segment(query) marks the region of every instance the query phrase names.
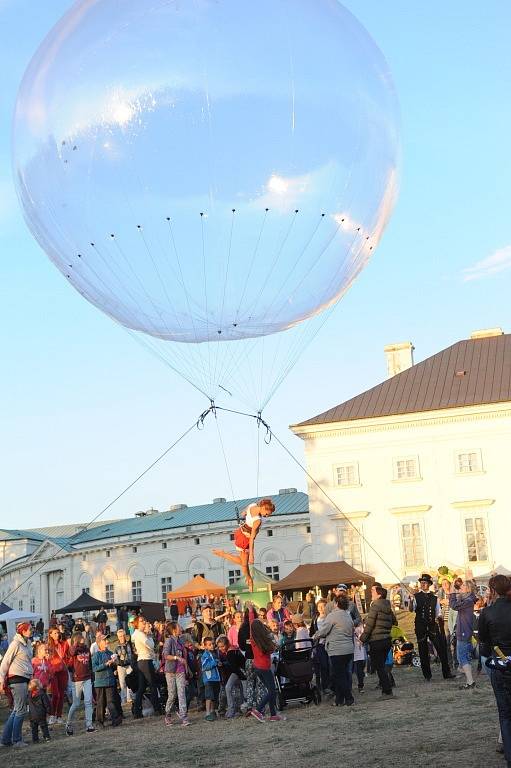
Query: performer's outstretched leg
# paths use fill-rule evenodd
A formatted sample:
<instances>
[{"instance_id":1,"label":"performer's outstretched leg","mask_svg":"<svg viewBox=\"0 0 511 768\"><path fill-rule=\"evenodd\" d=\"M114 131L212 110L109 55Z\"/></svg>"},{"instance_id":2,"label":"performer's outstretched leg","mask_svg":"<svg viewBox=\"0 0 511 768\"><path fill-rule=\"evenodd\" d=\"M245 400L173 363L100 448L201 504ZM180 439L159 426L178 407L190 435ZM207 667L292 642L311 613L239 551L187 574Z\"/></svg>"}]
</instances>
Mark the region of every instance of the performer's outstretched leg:
<instances>
[{"instance_id":1,"label":"performer's outstretched leg","mask_svg":"<svg viewBox=\"0 0 511 768\"><path fill-rule=\"evenodd\" d=\"M240 566L247 583L250 592L253 592L253 582L248 563L249 555L248 551L242 551L237 555L217 549L213 549L212 551L215 555L224 559L232 563Z\"/></svg>"},{"instance_id":2,"label":"performer's outstretched leg","mask_svg":"<svg viewBox=\"0 0 511 768\"><path fill-rule=\"evenodd\" d=\"M238 565L242 565L241 556L226 552L222 550L216 549L212 549L212 553L221 558L228 560L228 561Z\"/></svg>"}]
</instances>

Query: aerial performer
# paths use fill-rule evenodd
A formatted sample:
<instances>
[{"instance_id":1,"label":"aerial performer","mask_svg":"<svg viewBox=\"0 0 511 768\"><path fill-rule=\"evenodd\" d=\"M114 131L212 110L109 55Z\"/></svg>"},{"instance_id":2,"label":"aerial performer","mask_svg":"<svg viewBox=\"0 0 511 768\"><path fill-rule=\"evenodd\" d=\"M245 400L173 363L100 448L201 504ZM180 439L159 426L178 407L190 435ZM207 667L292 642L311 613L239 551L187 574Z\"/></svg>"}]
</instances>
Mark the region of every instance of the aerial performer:
<instances>
[{"instance_id":1,"label":"aerial performer","mask_svg":"<svg viewBox=\"0 0 511 768\"><path fill-rule=\"evenodd\" d=\"M256 503L252 503L244 510L240 514L241 520L239 525L234 532L234 543L238 554L233 554L217 549L212 550L215 555L235 564L240 565L248 586L250 592L253 592L253 580L249 566L254 564L254 543L261 527L262 519L270 516L275 510L275 506L270 498L263 498Z\"/></svg>"}]
</instances>

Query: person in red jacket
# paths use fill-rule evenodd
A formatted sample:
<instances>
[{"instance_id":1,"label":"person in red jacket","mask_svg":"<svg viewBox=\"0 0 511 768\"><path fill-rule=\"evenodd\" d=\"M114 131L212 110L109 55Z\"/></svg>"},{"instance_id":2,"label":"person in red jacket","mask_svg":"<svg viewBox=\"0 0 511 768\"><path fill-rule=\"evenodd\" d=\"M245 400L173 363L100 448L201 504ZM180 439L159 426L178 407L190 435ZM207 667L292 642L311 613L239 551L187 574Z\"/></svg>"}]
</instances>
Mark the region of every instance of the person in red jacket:
<instances>
[{"instance_id":1,"label":"person in red jacket","mask_svg":"<svg viewBox=\"0 0 511 768\"><path fill-rule=\"evenodd\" d=\"M48 650L49 662L52 675L51 684L51 713L47 723L51 725L56 723L63 724L62 713L65 694L69 680L69 674L68 669L71 665L71 660L68 641L62 636L58 629L53 627L49 630L48 641Z\"/></svg>"},{"instance_id":2,"label":"person in red jacket","mask_svg":"<svg viewBox=\"0 0 511 768\"><path fill-rule=\"evenodd\" d=\"M35 655L32 659L33 674L33 678L37 679L41 684L42 690L46 692L50 691L53 674L49 661L47 645L42 642L38 642L35 647Z\"/></svg>"},{"instance_id":3,"label":"person in red jacket","mask_svg":"<svg viewBox=\"0 0 511 768\"><path fill-rule=\"evenodd\" d=\"M85 720L86 732L91 732L95 731L93 724L93 701L92 678L91 655L82 633L77 632L72 635L70 643L70 654L72 665L71 677L72 675L73 698L72 705L68 713L66 728L66 734L70 736L74 733L72 722L74 714L81 705L81 698L83 693L83 697L85 712Z\"/></svg>"},{"instance_id":4,"label":"person in red jacket","mask_svg":"<svg viewBox=\"0 0 511 768\"><path fill-rule=\"evenodd\" d=\"M270 713L269 721L276 721L284 720L286 718L276 713L276 691L274 674L271 665L271 655L275 649L275 645L272 638L269 630L263 622L258 619L255 619L251 622L250 631L251 646L254 658L253 663L253 669L256 675L261 681L267 691L256 705L249 713L260 722L264 722L264 711L267 703L269 705Z\"/></svg>"}]
</instances>

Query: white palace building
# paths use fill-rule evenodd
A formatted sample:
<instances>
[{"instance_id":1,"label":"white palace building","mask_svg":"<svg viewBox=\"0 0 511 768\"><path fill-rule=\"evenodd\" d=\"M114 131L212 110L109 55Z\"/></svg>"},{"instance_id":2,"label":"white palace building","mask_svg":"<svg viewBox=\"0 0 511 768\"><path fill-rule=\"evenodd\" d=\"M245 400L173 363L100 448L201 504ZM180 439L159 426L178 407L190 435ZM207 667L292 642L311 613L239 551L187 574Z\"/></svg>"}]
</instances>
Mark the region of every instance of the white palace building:
<instances>
[{"instance_id":1,"label":"white palace building","mask_svg":"<svg viewBox=\"0 0 511 768\"><path fill-rule=\"evenodd\" d=\"M305 443L307 469L310 476L308 494L285 488L273 496L277 511L258 537L255 566L277 581L303 563L343 560L386 583L416 576L421 571L445 564L471 571L476 578L489 574L497 565L511 569L511 484L508 479L511 442L511 337L498 329L478 332L414 366L412 343L387 346L388 380L324 413L290 427ZM238 569L210 554L213 547L229 548L236 517L234 503L221 498L202 506L175 505L163 512L151 510L128 519L98 522L92 527L73 525L32 530L0 530L0 599L17 609L41 612L46 621L51 610L67 604L85 590L105 601L165 601L166 593L198 574L218 583L231 584L240 574ZM243 507L254 498L238 502Z\"/></svg>"},{"instance_id":2,"label":"white palace building","mask_svg":"<svg viewBox=\"0 0 511 768\"><path fill-rule=\"evenodd\" d=\"M386 347L389 379L365 392L291 428L305 443L307 470L317 483L309 481L309 509L314 562L342 559L388 584L446 564L471 572L476 579L501 566L511 570L511 484L509 480L511 449L511 336L496 328L473 333L469 339L460 341L414 366L411 342Z\"/></svg>"},{"instance_id":3,"label":"white palace building","mask_svg":"<svg viewBox=\"0 0 511 768\"><path fill-rule=\"evenodd\" d=\"M167 592L180 586L199 574L219 584L234 583L241 575L240 570L211 554L213 548L233 549L232 534L236 524L236 504L217 497L211 504L189 507L185 504L177 504L162 512L155 510L136 513L133 518L98 522L88 528L83 524L25 530L0 530L0 599L15 609L41 613L46 622L52 610L66 605L85 591L98 598L110 602L137 601L166 602ZM286 575L300 564L309 562L312 554L307 495L290 487L271 497L277 509L258 537L255 567L275 580ZM255 499L246 499L237 503L240 509Z\"/></svg>"}]
</instances>

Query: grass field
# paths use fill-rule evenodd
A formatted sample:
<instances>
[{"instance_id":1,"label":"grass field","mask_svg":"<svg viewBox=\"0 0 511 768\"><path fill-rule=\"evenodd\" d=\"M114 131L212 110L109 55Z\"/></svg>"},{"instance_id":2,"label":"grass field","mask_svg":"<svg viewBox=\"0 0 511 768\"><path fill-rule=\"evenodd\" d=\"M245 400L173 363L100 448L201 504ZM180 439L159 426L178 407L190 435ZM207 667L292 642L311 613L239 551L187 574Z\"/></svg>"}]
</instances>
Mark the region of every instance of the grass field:
<instances>
[{"instance_id":1,"label":"grass field","mask_svg":"<svg viewBox=\"0 0 511 768\"><path fill-rule=\"evenodd\" d=\"M75 736L66 737L63 726L53 726L51 742L34 745L22 750L4 749L0 751L1 767L50 768L80 765L82 760L87 767L112 766L119 768L171 765L177 768L260 768L266 766L313 768L321 766L341 766L345 768L480 768L501 768L504 764L502 757L496 754L497 716L491 688L484 674L478 677L476 690L468 692L458 690L458 681L442 681L438 665L434 665L432 683L425 684L419 668L396 668L395 673L397 685L395 700L380 701L375 676L366 677L366 691L360 696L355 690L356 704L351 708L333 708L327 700L317 707L291 704L286 708L287 721L282 723L259 723L250 717L227 721L204 722L202 715L191 713L192 726L186 728L176 725L165 727L161 716L135 721L128 715L122 726L116 729L109 727L91 734L84 733L83 721L76 722ZM29 742L29 725L24 723L24 737ZM4 701L0 714L4 720L7 713Z\"/></svg>"}]
</instances>

